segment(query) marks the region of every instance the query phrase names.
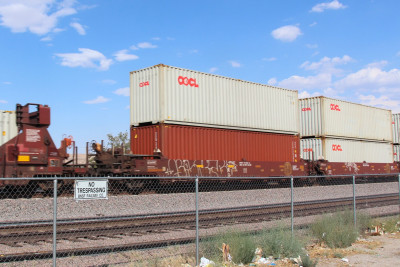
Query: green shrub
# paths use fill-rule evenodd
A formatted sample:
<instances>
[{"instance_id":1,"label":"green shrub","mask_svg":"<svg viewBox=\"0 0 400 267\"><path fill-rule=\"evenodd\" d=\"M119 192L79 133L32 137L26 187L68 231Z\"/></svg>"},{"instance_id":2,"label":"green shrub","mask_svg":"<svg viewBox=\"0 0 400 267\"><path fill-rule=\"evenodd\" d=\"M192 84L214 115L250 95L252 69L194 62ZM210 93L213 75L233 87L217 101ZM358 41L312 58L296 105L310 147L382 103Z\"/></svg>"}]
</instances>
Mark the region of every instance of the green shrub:
<instances>
[{"instance_id":1,"label":"green shrub","mask_svg":"<svg viewBox=\"0 0 400 267\"><path fill-rule=\"evenodd\" d=\"M297 257L302 254L303 250L303 245L296 236L292 236L291 229L278 228L274 228L270 230L265 230L262 234L259 242L263 250L265 257L271 256L271 255L275 258L293 257Z\"/></svg>"},{"instance_id":2,"label":"green shrub","mask_svg":"<svg viewBox=\"0 0 400 267\"><path fill-rule=\"evenodd\" d=\"M311 226L311 230L315 237L319 239L320 242L325 242L329 247L334 248L342 248L347 247L357 240L359 234L371 224L371 220L369 216L362 214L357 214L357 227L354 227L354 220L352 211L343 211L328 215L324 215L321 219L317 221Z\"/></svg>"},{"instance_id":3,"label":"green shrub","mask_svg":"<svg viewBox=\"0 0 400 267\"><path fill-rule=\"evenodd\" d=\"M383 221L382 223L382 227L385 232L393 233L399 231L400 225L398 222L399 222L399 218L397 217L393 217L395 218L389 218Z\"/></svg>"},{"instance_id":4,"label":"green shrub","mask_svg":"<svg viewBox=\"0 0 400 267\"><path fill-rule=\"evenodd\" d=\"M233 230L227 232L221 233L216 236L212 237L202 240L200 247L201 253L203 256L215 262L222 262L223 258L222 251L221 251L223 242L224 243L230 246L230 253L233 262L246 264L251 262L254 256L256 245L254 236L248 234L237 230Z\"/></svg>"},{"instance_id":5,"label":"green shrub","mask_svg":"<svg viewBox=\"0 0 400 267\"><path fill-rule=\"evenodd\" d=\"M301 266L306 267L315 267L317 265L318 261L319 260L312 260L308 255L304 254L301 257L301 264L302 262Z\"/></svg>"}]
</instances>

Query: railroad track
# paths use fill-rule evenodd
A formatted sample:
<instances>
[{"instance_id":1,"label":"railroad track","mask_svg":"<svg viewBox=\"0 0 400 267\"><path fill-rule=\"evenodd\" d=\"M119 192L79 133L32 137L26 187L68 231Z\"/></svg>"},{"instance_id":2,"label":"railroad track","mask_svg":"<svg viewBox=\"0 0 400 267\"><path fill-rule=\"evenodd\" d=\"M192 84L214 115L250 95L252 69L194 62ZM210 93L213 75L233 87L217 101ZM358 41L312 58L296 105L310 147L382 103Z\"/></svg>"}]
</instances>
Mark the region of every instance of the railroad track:
<instances>
[{"instance_id":1,"label":"railroad track","mask_svg":"<svg viewBox=\"0 0 400 267\"><path fill-rule=\"evenodd\" d=\"M59 220L57 224L57 240L66 240L77 242L83 239L96 240L106 238L122 238L126 236L156 236L160 234L181 230L195 230L195 211L158 214L147 214L131 216L93 218L66 220ZM291 203L276 204L212 210L200 210L199 215L199 229L213 228L226 225L250 223L275 220L290 217L291 209ZM20 247L24 244L36 244L40 242L51 243L53 239L53 226L52 221L37 221L31 222L0 223L0 244L12 247ZM123 244L110 246L96 246L83 248L63 249L57 250L57 257L73 255L87 255L100 252L105 253L137 249L161 247L169 245L191 243L194 239L192 234L191 237L185 238L162 239L156 238L145 241L131 242ZM294 202L294 216L299 217L329 212L353 206L353 198L339 198L320 201ZM399 204L399 194L386 194L378 195L357 197L356 201L357 209L376 207ZM6 262L30 259L48 258L52 256L51 250L39 252L28 252L0 255L0 262Z\"/></svg>"}]
</instances>

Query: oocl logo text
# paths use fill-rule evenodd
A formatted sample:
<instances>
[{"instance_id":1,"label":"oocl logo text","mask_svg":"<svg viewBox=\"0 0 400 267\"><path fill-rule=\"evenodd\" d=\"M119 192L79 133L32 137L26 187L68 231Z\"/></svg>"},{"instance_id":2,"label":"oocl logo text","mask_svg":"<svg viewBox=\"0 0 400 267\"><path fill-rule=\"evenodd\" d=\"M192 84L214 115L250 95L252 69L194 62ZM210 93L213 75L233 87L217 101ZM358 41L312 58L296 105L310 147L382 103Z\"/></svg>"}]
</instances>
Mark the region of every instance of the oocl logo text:
<instances>
[{"instance_id":1,"label":"oocl logo text","mask_svg":"<svg viewBox=\"0 0 400 267\"><path fill-rule=\"evenodd\" d=\"M192 87L199 87L199 85L197 83L195 78L191 78L180 76L179 75L178 80L179 85L191 86Z\"/></svg>"},{"instance_id":2,"label":"oocl logo text","mask_svg":"<svg viewBox=\"0 0 400 267\"><path fill-rule=\"evenodd\" d=\"M308 108L302 108L302 111L311 111L311 107L306 107Z\"/></svg>"},{"instance_id":3,"label":"oocl logo text","mask_svg":"<svg viewBox=\"0 0 400 267\"><path fill-rule=\"evenodd\" d=\"M149 81L145 81L147 82L141 82L139 85L139 87L149 86Z\"/></svg>"},{"instance_id":4,"label":"oocl logo text","mask_svg":"<svg viewBox=\"0 0 400 267\"><path fill-rule=\"evenodd\" d=\"M334 104L330 104L330 109L336 111L341 111L339 105Z\"/></svg>"},{"instance_id":5,"label":"oocl logo text","mask_svg":"<svg viewBox=\"0 0 400 267\"><path fill-rule=\"evenodd\" d=\"M335 151L342 151L341 145L337 145L333 144L332 146L332 150Z\"/></svg>"},{"instance_id":6,"label":"oocl logo text","mask_svg":"<svg viewBox=\"0 0 400 267\"><path fill-rule=\"evenodd\" d=\"M313 152L313 149L311 148L307 148L303 149L303 152Z\"/></svg>"}]
</instances>

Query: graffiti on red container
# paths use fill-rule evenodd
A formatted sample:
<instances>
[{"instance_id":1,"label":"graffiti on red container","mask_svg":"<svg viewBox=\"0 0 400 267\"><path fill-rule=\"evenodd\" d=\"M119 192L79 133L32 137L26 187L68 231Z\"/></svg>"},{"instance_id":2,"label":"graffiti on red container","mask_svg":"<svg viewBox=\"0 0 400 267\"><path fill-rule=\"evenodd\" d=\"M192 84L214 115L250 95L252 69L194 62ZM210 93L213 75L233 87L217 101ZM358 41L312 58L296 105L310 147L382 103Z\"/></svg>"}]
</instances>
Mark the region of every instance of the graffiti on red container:
<instances>
[{"instance_id":1,"label":"graffiti on red container","mask_svg":"<svg viewBox=\"0 0 400 267\"><path fill-rule=\"evenodd\" d=\"M237 165L235 161L229 161L207 160L195 160L197 161L175 159L175 160L170 159L168 162L168 166L166 171L166 175L169 176L181 177L188 176L203 176L218 177L223 176L232 177L237 170Z\"/></svg>"}]
</instances>

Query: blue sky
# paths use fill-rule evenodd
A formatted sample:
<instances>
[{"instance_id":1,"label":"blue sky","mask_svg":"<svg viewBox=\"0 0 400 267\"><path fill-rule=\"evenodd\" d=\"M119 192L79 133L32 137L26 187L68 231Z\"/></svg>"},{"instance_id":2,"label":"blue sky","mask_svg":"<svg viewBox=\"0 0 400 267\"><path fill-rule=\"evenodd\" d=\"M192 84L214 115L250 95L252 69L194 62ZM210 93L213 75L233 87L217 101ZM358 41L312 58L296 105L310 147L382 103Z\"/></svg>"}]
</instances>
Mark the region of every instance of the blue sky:
<instances>
[{"instance_id":1,"label":"blue sky","mask_svg":"<svg viewBox=\"0 0 400 267\"><path fill-rule=\"evenodd\" d=\"M49 130L58 145L64 133L73 136L83 153L85 141L106 139L106 134L129 130L129 72L161 63L174 66L298 90L300 97L321 95L389 109L400 113L400 0L330 0L228 1L222 0L184 1L148 0L144 1L126 0L0 0L0 110L14 110L16 103L37 103L49 105L52 109L52 124Z\"/></svg>"}]
</instances>

